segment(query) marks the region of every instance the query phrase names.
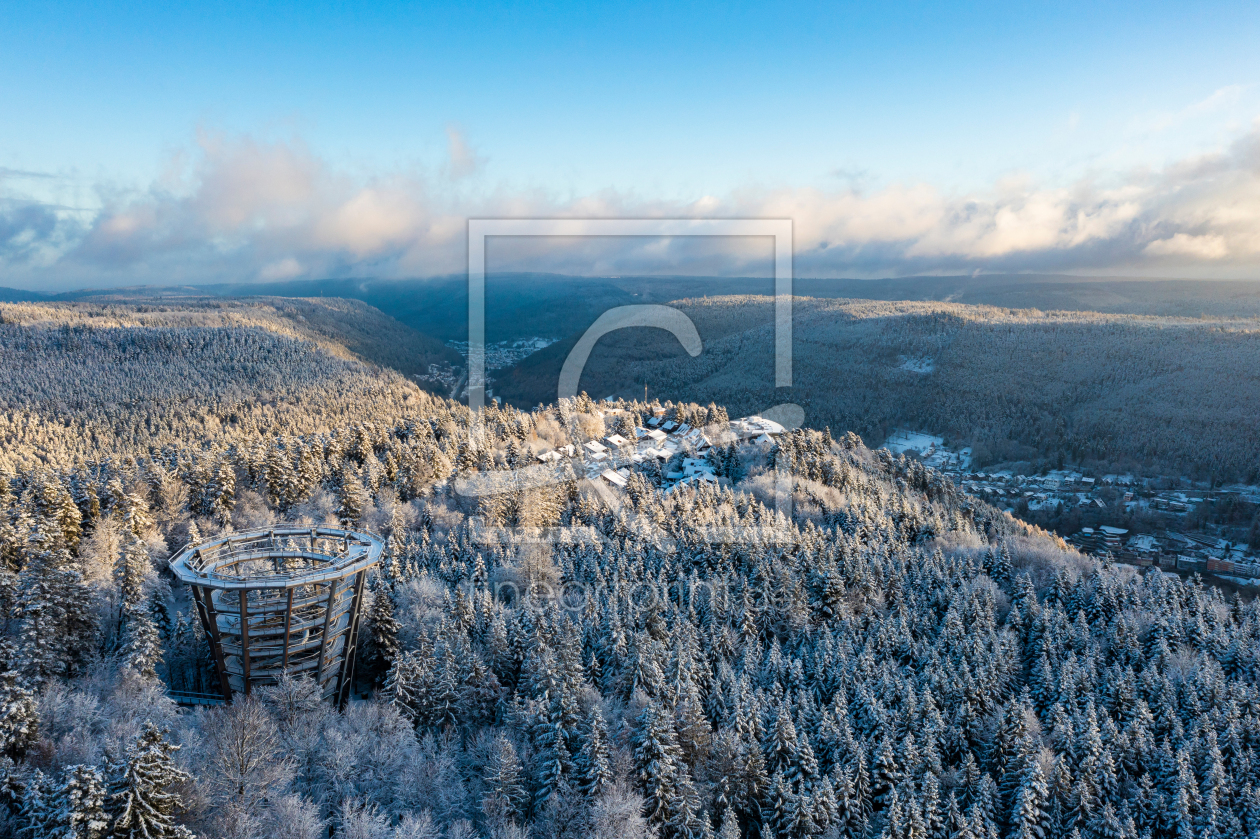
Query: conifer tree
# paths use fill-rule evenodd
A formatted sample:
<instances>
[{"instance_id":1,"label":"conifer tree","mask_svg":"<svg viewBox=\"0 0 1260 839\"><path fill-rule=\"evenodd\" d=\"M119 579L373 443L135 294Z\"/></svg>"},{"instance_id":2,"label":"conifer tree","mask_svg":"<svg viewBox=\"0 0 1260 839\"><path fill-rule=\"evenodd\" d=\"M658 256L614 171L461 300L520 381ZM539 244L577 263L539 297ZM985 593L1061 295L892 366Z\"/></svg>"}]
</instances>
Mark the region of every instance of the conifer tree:
<instances>
[{"instance_id":1,"label":"conifer tree","mask_svg":"<svg viewBox=\"0 0 1260 839\"><path fill-rule=\"evenodd\" d=\"M227 526L231 520L231 516L236 504L236 470L227 454L220 457L214 469L213 478L208 488L209 497L206 511L223 526Z\"/></svg>"},{"instance_id":2,"label":"conifer tree","mask_svg":"<svg viewBox=\"0 0 1260 839\"><path fill-rule=\"evenodd\" d=\"M876 805L887 805L902 776L894 752L891 738L884 737L876 753L871 773L872 779L871 783L872 787L873 800Z\"/></svg>"},{"instance_id":3,"label":"conifer tree","mask_svg":"<svg viewBox=\"0 0 1260 839\"><path fill-rule=\"evenodd\" d=\"M338 517L344 526L350 527L357 526L366 508L368 499L366 490L361 482L347 463L343 468L337 488L338 507L337 512Z\"/></svg>"},{"instance_id":4,"label":"conifer tree","mask_svg":"<svg viewBox=\"0 0 1260 839\"><path fill-rule=\"evenodd\" d=\"M712 839L712 829L708 815L702 811L700 798L688 770L684 764L679 774L678 784L670 804L671 813L666 825L666 833L674 839Z\"/></svg>"},{"instance_id":5,"label":"conifer tree","mask_svg":"<svg viewBox=\"0 0 1260 839\"><path fill-rule=\"evenodd\" d=\"M20 758L37 740L39 720L38 706L32 692L24 686L18 673L9 669L0 674L0 753L11 758Z\"/></svg>"},{"instance_id":6,"label":"conifer tree","mask_svg":"<svg viewBox=\"0 0 1260 839\"><path fill-rule=\"evenodd\" d=\"M65 779L54 795L51 804L51 815L47 827L49 839L105 839L110 825L109 818L105 808L106 796L105 783L101 772L96 766L76 765L65 769Z\"/></svg>"},{"instance_id":7,"label":"conifer tree","mask_svg":"<svg viewBox=\"0 0 1260 839\"><path fill-rule=\"evenodd\" d=\"M54 816L52 799L56 789L51 780L39 769L35 769L27 780L21 796L18 820L19 824L18 835L19 839L41 839L48 835L50 823Z\"/></svg>"},{"instance_id":8,"label":"conifer tree","mask_svg":"<svg viewBox=\"0 0 1260 839\"><path fill-rule=\"evenodd\" d=\"M772 773L782 771L787 774L790 782L795 779L800 759L800 745L796 729L790 714L785 706L781 705L778 710L772 728L768 731L765 746L765 755L767 770Z\"/></svg>"},{"instance_id":9,"label":"conifer tree","mask_svg":"<svg viewBox=\"0 0 1260 839\"><path fill-rule=\"evenodd\" d=\"M522 780L522 765L515 748L506 737L500 735L495 738L485 772L486 800L482 803L483 811L487 810L496 817L511 820L523 816L530 799Z\"/></svg>"},{"instance_id":10,"label":"conifer tree","mask_svg":"<svg viewBox=\"0 0 1260 839\"><path fill-rule=\"evenodd\" d=\"M138 537L131 535L124 545L120 560L119 575L120 596L119 601L119 623L120 629L128 614L141 607L146 599L146 585L152 566L147 546Z\"/></svg>"},{"instance_id":11,"label":"conifer tree","mask_svg":"<svg viewBox=\"0 0 1260 839\"><path fill-rule=\"evenodd\" d=\"M1016 796L1011 822L1016 839L1043 839L1046 835L1047 816L1044 810L1047 794L1043 773L1039 761L1031 760L1025 770L1023 780Z\"/></svg>"},{"instance_id":12,"label":"conifer tree","mask_svg":"<svg viewBox=\"0 0 1260 839\"><path fill-rule=\"evenodd\" d=\"M110 809L114 816L111 836L121 839L191 839L191 833L176 822L176 815L183 803L174 787L189 780L189 776L175 765L172 754L180 748L166 740L166 732L147 722L136 742L128 750L111 785Z\"/></svg>"},{"instance_id":13,"label":"conifer tree","mask_svg":"<svg viewBox=\"0 0 1260 839\"><path fill-rule=\"evenodd\" d=\"M461 666L450 644L442 644L440 656L437 660L430 692L422 709L426 723L438 729L456 726L459 722L460 700Z\"/></svg>"},{"instance_id":14,"label":"conifer tree","mask_svg":"<svg viewBox=\"0 0 1260 839\"><path fill-rule=\"evenodd\" d=\"M649 819L658 824L667 824L674 816L673 808L683 769L680 765L681 751L677 744L672 722L668 713L653 701L648 701L639 717L633 730L632 743L638 780L647 797L646 807Z\"/></svg>"},{"instance_id":15,"label":"conifer tree","mask_svg":"<svg viewBox=\"0 0 1260 839\"><path fill-rule=\"evenodd\" d=\"M19 554L21 542L15 522L16 514L15 505L16 499L13 491L12 476L6 472L0 471L0 567L12 572L20 571Z\"/></svg>"},{"instance_id":16,"label":"conifer tree","mask_svg":"<svg viewBox=\"0 0 1260 839\"><path fill-rule=\"evenodd\" d=\"M579 779L578 790L585 796L595 796L609 788L614 780L610 764L607 729L601 712L597 705L591 712L586 739L576 761Z\"/></svg>"},{"instance_id":17,"label":"conifer tree","mask_svg":"<svg viewBox=\"0 0 1260 839\"><path fill-rule=\"evenodd\" d=\"M766 795L766 803L762 810L763 823L772 836L791 836L795 825L798 799L782 770L773 773Z\"/></svg>"},{"instance_id":18,"label":"conifer tree","mask_svg":"<svg viewBox=\"0 0 1260 839\"><path fill-rule=\"evenodd\" d=\"M535 729L536 769L535 773L536 789L534 800L534 808L540 808L549 801L560 786L567 783L567 779L572 771L571 757L565 742L563 727L557 722L551 722L544 719Z\"/></svg>"},{"instance_id":19,"label":"conifer tree","mask_svg":"<svg viewBox=\"0 0 1260 839\"><path fill-rule=\"evenodd\" d=\"M394 604L389 592L384 586L378 586L371 594L371 604L366 614L367 624L364 663L369 674L373 674L375 679L380 680L389 670L399 653L398 633L401 626L394 615Z\"/></svg>"},{"instance_id":20,"label":"conifer tree","mask_svg":"<svg viewBox=\"0 0 1260 839\"><path fill-rule=\"evenodd\" d=\"M408 719L414 722L418 722L424 709L428 693L429 668L425 657L415 651L407 651L397 657L389 671L382 690L383 697L393 705Z\"/></svg>"},{"instance_id":21,"label":"conifer tree","mask_svg":"<svg viewBox=\"0 0 1260 839\"><path fill-rule=\"evenodd\" d=\"M124 628L124 639L120 654L127 667L145 679L157 679L157 666L162 662L162 646L158 631L150 612L143 604L129 609Z\"/></svg>"},{"instance_id":22,"label":"conifer tree","mask_svg":"<svg viewBox=\"0 0 1260 839\"><path fill-rule=\"evenodd\" d=\"M36 548L19 579L18 608L19 621L18 660L22 674L33 686L40 686L50 678L64 676L87 652L95 628L88 611L90 597L66 550Z\"/></svg>"}]
</instances>

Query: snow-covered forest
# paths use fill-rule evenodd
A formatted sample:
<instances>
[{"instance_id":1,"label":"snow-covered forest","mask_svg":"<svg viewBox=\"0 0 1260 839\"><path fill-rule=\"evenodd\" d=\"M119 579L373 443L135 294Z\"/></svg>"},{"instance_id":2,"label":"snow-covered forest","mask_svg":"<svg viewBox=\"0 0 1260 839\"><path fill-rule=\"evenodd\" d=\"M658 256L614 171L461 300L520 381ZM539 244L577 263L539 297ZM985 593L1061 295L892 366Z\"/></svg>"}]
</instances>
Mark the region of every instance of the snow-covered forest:
<instances>
[{"instance_id":1,"label":"snow-covered forest","mask_svg":"<svg viewBox=\"0 0 1260 839\"><path fill-rule=\"evenodd\" d=\"M529 412L491 407L474 430L467 409L271 324L86 324L0 324L0 441L0 834L17 837L339 837L346 839L837 837L938 839L1260 837L1260 607L1195 583L1096 564L1060 541L962 493L921 464L870 451L852 434L797 430L770 443L714 450L720 482L662 491L657 466L637 472L612 498L582 479L476 497L460 494L461 477L528 464L535 453L632 429L654 408L697 427L725 419L719 405L567 402ZM184 542L283 521L353 525L387 537L386 559L372 582L356 697L342 710L316 700L311 683L293 679L218 708L180 709L167 692L213 690L207 644L164 563ZM791 515L775 509L778 474L790 475Z\"/></svg>"}]
</instances>

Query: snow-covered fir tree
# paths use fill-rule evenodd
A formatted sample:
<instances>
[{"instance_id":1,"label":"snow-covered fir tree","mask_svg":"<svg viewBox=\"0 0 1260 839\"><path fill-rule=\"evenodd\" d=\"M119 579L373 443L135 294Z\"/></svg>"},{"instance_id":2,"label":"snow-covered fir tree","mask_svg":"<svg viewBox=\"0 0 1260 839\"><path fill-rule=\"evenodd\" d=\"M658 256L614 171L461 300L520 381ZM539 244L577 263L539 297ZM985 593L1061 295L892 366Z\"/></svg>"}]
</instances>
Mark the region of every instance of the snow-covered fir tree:
<instances>
[{"instance_id":1,"label":"snow-covered fir tree","mask_svg":"<svg viewBox=\"0 0 1260 839\"><path fill-rule=\"evenodd\" d=\"M183 802L176 787L190 779L188 774L179 768L172 757L179 747L168 741L166 732L147 722L142 732L134 744L129 747L120 765L110 793L110 808L114 816L110 836L128 839L185 839L193 834L176 820Z\"/></svg>"}]
</instances>

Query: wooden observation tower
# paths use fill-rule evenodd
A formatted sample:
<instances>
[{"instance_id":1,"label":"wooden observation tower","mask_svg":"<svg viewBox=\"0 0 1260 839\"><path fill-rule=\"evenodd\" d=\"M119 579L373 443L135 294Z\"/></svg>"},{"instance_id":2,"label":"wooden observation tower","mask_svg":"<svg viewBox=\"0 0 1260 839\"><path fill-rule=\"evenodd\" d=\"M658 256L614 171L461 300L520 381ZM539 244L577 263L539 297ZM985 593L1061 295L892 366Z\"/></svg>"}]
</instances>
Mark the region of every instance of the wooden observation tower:
<instances>
[{"instance_id":1,"label":"wooden observation tower","mask_svg":"<svg viewBox=\"0 0 1260 839\"><path fill-rule=\"evenodd\" d=\"M370 534L337 529L283 526L261 531L238 533L182 549L169 564L176 577L191 588L194 603L210 644L224 699L230 701L235 693L249 694L255 686L274 684L284 672L315 679L323 697L344 706L353 684L358 629L368 570L380 562L383 540Z\"/></svg>"}]
</instances>

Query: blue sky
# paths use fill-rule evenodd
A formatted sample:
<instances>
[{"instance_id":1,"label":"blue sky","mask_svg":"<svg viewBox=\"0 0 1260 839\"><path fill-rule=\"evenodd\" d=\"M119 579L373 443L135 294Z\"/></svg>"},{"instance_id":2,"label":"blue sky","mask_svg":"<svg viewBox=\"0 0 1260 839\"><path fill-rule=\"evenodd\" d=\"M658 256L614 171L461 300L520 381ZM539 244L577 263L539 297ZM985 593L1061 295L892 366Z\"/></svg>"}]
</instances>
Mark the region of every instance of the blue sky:
<instances>
[{"instance_id":1,"label":"blue sky","mask_svg":"<svg viewBox=\"0 0 1260 839\"><path fill-rule=\"evenodd\" d=\"M1260 99L1260 4L939 4L791 5L391 4L219 5L197 9L138 4L6 4L0 8L0 285L47 287L336 274L421 275L460 269L461 221L471 215L787 215L797 221L801 273L871 275L933 271L1036 270L1200 276L1254 276L1260 253L1256 136ZM554 259L562 270L652 270L613 250L591 264ZM737 253L723 265L692 264L682 247L662 270L741 270Z\"/></svg>"}]
</instances>

